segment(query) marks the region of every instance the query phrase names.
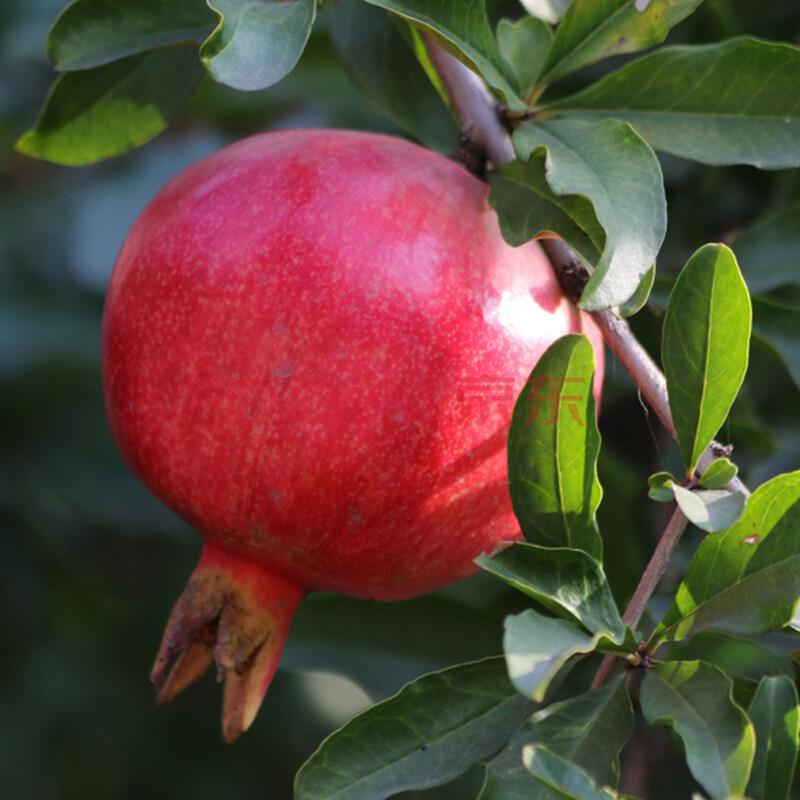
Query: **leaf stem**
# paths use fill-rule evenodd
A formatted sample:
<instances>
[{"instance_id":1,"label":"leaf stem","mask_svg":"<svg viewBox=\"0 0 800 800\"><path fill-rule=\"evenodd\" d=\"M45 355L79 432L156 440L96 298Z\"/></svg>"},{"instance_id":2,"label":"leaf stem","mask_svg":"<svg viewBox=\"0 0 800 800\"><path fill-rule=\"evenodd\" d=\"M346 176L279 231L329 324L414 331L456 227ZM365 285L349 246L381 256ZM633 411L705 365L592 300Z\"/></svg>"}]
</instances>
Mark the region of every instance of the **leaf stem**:
<instances>
[{"instance_id":1,"label":"leaf stem","mask_svg":"<svg viewBox=\"0 0 800 800\"><path fill-rule=\"evenodd\" d=\"M672 555L689 521L677 505L676 505L668 523L631 599L622 617L623 622L634 628L638 625L649 601L668 565ZM605 682L610 675L616 660L616 656L608 655L603 659L591 685L592 690Z\"/></svg>"}]
</instances>

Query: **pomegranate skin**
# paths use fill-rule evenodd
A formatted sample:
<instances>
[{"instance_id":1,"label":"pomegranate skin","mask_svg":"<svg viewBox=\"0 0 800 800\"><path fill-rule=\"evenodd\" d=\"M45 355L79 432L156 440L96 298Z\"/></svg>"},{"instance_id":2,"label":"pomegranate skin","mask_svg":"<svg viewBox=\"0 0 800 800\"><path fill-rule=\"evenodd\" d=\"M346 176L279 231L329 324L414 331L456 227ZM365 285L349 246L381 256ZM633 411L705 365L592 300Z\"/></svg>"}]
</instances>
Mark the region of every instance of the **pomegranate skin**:
<instances>
[{"instance_id":1,"label":"pomegranate skin","mask_svg":"<svg viewBox=\"0 0 800 800\"><path fill-rule=\"evenodd\" d=\"M561 334L584 331L594 340L600 376L603 349L593 324L564 298L538 243L512 248L503 242L483 184L452 161L402 140L367 133L304 130L270 133L246 139L194 164L171 181L145 209L125 241L110 284L103 323L102 359L107 415L120 452L135 475L204 537L262 563L299 586L382 600L406 598L436 589L474 572L473 559L499 541L520 538L507 493L505 441L513 400L542 351Z\"/></svg>"}]
</instances>

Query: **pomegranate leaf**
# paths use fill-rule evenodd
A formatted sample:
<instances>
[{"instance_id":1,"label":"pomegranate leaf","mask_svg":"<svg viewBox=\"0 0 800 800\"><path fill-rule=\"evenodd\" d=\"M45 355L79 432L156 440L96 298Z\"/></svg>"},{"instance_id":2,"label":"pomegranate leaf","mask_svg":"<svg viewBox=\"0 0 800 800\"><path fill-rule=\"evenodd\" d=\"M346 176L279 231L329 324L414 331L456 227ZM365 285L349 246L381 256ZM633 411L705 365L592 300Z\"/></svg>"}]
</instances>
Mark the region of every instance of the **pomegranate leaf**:
<instances>
[{"instance_id":1,"label":"pomegranate leaf","mask_svg":"<svg viewBox=\"0 0 800 800\"><path fill-rule=\"evenodd\" d=\"M700 479L700 485L706 489L720 489L727 485L738 473L738 467L727 458L720 458L713 461L706 469L703 473Z\"/></svg>"},{"instance_id":2,"label":"pomegranate leaf","mask_svg":"<svg viewBox=\"0 0 800 800\"><path fill-rule=\"evenodd\" d=\"M748 710L748 715L755 728L756 740L756 751L747 791L749 796L768 798L772 800L784 800L788 797L798 756L800 712L797 691L791 679L784 675L764 677Z\"/></svg>"},{"instance_id":3,"label":"pomegranate leaf","mask_svg":"<svg viewBox=\"0 0 800 800\"><path fill-rule=\"evenodd\" d=\"M332 11L328 16L333 43L355 87L393 121L425 145L439 151L452 151L459 136L458 129L447 107L434 87L398 28L398 24L407 25L401 21L393 21L387 13L366 3L348 3Z\"/></svg>"},{"instance_id":4,"label":"pomegranate leaf","mask_svg":"<svg viewBox=\"0 0 800 800\"><path fill-rule=\"evenodd\" d=\"M620 317L626 318L632 316L638 312L647 302L655 282L656 267L655 262L647 272L634 293L626 302L619 306L618 312Z\"/></svg>"},{"instance_id":5,"label":"pomegranate leaf","mask_svg":"<svg viewBox=\"0 0 800 800\"><path fill-rule=\"evenodd\" d=\"M496 39L489 25L484 1L465 3L461 0L366 0L371 4L379 6L404 18L439 42L454 55L483 77L487 83L503 95L509 108L516 111L524 111L527 107L519 96L519 86L511 68L501 55Z\"/></svg>"},{"instance_id":6,"label":"pomegranate leaf","mask_svg":"<svg viewBox=\"0 0 800 800\"><path fill-rule=\"evenodd\" d=\"M280 81L294 68L306 45L316 15L316 0L293 0L289 3L278 0L209 0L208 4L219 16L219 24L200 49L200 57L209 74L215 81L239 90L252 91L266 88Z\"/></svg>"},{"instance_id":7,"label":"pomegranate leaf","mask_svg":"<svg viewBox=\"0 0 800 800\"><path fill-rule=\"evenodd\" d=\"M171 118L190 97L203 75L195 47L177 46L147 51L88 70L62 74L53 84L36 126L21 136L14 147L22 153L68 166L84 165L123 154L150 140L164 129Z\"/></svg>"},{"instance_id":8,"label":"pomegranate leaf","mask_svg":"<svg viewBox=\"0 0 800 800\"><path fill-rule=\"evenodd\" d=\"M755 749L754 729L744 713L731 699L732 681L717 667L698 661L681 661L653 665L645 674L640 693L642 711L649 724L662 723L671 727L683 742L688 766L694 777L710 795L713 800L723 800L732 794L743 794L751 771Z\"/></svg>"},{"instance_id":9,"label":"pomegranate leaf","mask_svg":"<svg viewBox=\"0 0 800 800\"><path fill-rule=\"evenodd\" d=\"M526 539L534 543L557 547L567 546L584 550L599 561L602 553L602 543L595 523L595 513L603 494L597 476L597 458L600 446L600 436L596 422L595 398L593 393L594 353L588 337L571 333L557 340L540 358L515 404L508 440L509 489L514 510Z\"/></svg>"},{"instance_id":10,"label":"pomegranate leaf","mask_svg":"<svg viewBox=\"0 0 800 800\"><path fill-rule=\"evenodd\" d=\"M662 642L680 640L704 630L711 629L746 635L776 630L790 623L800 600L800 471L779 476L758 488L749 499L743 517L727 531L707 537L697 550L679 587L673 604L651 637L649 649L654 650Z\"/></svg>"},{"instance_id":11,"label":"pomegranate leaf","mask_svg":"<svg viewBox=\"0 0 800 800\"><path fill-rule=\"evenodd\" d=\"M139 0L135 3L122 4L113 0L76 0L62 11L49 31L47 39L47 53L57 69L63 71L88 69L153 48L162 47L189 41L201 44L212 31L215 21L214 15L203 0Z\"/></svg>"},{"instance_id":12,"label":"pomegranate leaf","mask_svg":"<svg viewBox=\"0 0 800 800\"><path fill-rule=\"evenodd\" d=\"M626 681L622 675L603 686L579 696L549 705L533 714L501 752L486 764L486 775L478 800L530 800L540 785L533 776L522 768L522 747L529 745L543 745L552 753L563 758L583 770L599 785L616 785L619 773L618 755L633 733L634 717Z\"/></svg>"},{"instance_id":13,"label":"pomegranate leaf","mask_svg":"<svg viewBox=\"0 0 800 800\"><path fill-rule=\"evenodd\" d=\"M598 220L605 232L605 246L582 296L580 307L592 311L623 305L636 295L639 305L643 299L636 294L656 258L666 231L666 203L662 175L658 160L648 144L626 123L608 119L594 124L581 121L552 119L528 122L519 127L513 137L515 152L520 160L527 161L539 147L547 151L545 165L547 182L556 195L583 195L591 201Z\"/></svg>"},{"instance_id":14,"label":"pomegranate leaf","mask_svg":"<svg viewBox=\"0 0 800 800\"><path fill-rule=\"evenodd\" d=\"M800 106L796 103L797 87L800 83L800 49L790 45L742 37L714 44L666 47L636 60L578 93L545 106L541 111L576 120L598 120L608 118L629 122L654 149L709 164L749 164L766 169L794 167L800 165Z\"/></svg>"},{"instance_id":15,"label":"pomegranate leaf","mask_svg":"<svg viewBox=\"0 0 800 800\"><path fill-rule=\"evenodd\" d=\"M550 188L545 177L545 153L541 151L532 154L528 163L514 161L491 173L489 201L496 212L504 239L514 247L543 235L554 235L564 240L587 266L592 267L598 262L605 243L605 232L598 222L591 202L580 195L556 195Z\"/></svg>"},{"instance_id":16,"label":"pomegranate leaf","mask_svg":"<svg viewBox=\"0 0 800 800\"><path fill-rule=\"evenodd\" d=\"M493 556L482 555L475 561L483 569L501 578L562 618L579 623L589 632L610 631L618 638L624 635L624 627L605 575L599 563L583 550L543 547L528 543L517 543Z\"/></svg>"},{"instance_id":17,"label":"pomegranate leaf","mask_svg":"<svg viewBox=\"0 0 800 800\"><path fill-rule=\"evenodd\" d=\"M497 27L497 39L501 55L511 67L516 77L520 90L524 94L534 85L546 57L552 41L552 32L550 27L542 20L534 16L527 16L517 20L501 19Z\"/></svg>"},{"instance_id":18,"label":"pomegranate leaf","mask_svg":"<svg viewBox=\"0 0 800 800\"><path fill-rule=\"evenodd\" d=\"M601 629L591 635L576 624L566 620L542 616L531 608L521 613L507 617L505 623L504 647L509 677L519 692L539 703L543 700L550 684L564 665L575 656L597 651L625 655L635 653L637 646L637 638L630 628L624 627L622 631Z\"/></svg>"},{"instance_id":19,"label":"pomegranate leaf","mask_svg":"<svg viewBox=\"0 0 800 800\"><path fill-rule=\"evenodd\" d=\"M544 786L562 800L614 800L620 796L615 792L598 788L590 776L583 770L566 759L554 753L548 748L542 745L526 745L522 750L522 760L526 769L534 777L538 787Z\"/></svg>"},{"instance_id":20,"label":"pomegranate leaf","mask_svg":"<svg viewBox=\"0 0 800 800\"><path fill-rule=\"evenodd\" d=\"M673 482L671 486L676 501L685 515L694 525L707 532L714 533L728 529L740 519L744 510L746 502L746 495L740 491L734 492L729 492L725 490L689 490Z\"/></svg>"},{"instance_id":21,"label":"pomegranate leaf","mask_svg":"<svg viewBox=\"0 0 800 800\"><path fill-rule=\"evenodd\" d=\"M652 475L648 478L648 497L659 502L673 502L675 495L672 485L678 482L670 472L660 472Z\"/></svg>"},{"instance_id":22,"label":"pomegranate leaf","mask_svg":"<svg viewBox=\"0 0 800 800\"><path fill-rule=\"evenodd\" d=\"M747 368L752 316L750 298L732 251L724 245L709 244L699 249L689 260L677 279L670 296L663 327L662 355L670 406L688 476L692 475L700 457L724 422L741 385Z\"/></svg>"},{"instance_id":23,"label":"pomegranate leaf","mask_svg":"<svg viewBox=\"0 0 800 800\"><path fill-rule=\"evenodd\" d=\"M594 0L573 0L560 23L542 72L542 80L550 83L582 67L613 55L643 50L662 42L671 28L694 11L703 0L615 0L599 3Z\"/></svg>"},{"instance_id":24,"label":"pomegranate leaf","mask_svg":"<svg viewBox=\"0 0 800 800\"><path fill-rule=\"evenodd\" d=\"M492 755L534 709L530 701L518 694L508 680L503 659L495 657L428 674L407 685L396 695L363 711L326 739L298 772L295 782L295 800L381 800L403 790L420 789L441 784L454 779L468 768Z\"/></svg>"}]
</instances>

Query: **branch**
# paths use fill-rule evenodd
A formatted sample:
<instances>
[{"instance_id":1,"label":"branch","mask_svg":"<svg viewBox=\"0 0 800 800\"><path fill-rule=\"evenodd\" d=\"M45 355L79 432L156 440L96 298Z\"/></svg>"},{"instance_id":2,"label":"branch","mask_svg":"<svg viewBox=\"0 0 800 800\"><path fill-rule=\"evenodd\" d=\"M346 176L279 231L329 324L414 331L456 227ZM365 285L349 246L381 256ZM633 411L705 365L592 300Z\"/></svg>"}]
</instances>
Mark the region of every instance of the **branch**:
<instances>
[{"instance_id":1,"label":"branch","mask_svg":"<svg viewBox=\"0 0 800 800\"><path fill-rule=\"evenodd\" d=\"M622 617L622 621L634 629L638 625L649 601L668 565L672 555L689 521L676 504L672 515L659 541L655 551ZM591 685L591 689L597 688L609 678L617 657L608 654L603 659Z\"/></svg>"}]
</instances>

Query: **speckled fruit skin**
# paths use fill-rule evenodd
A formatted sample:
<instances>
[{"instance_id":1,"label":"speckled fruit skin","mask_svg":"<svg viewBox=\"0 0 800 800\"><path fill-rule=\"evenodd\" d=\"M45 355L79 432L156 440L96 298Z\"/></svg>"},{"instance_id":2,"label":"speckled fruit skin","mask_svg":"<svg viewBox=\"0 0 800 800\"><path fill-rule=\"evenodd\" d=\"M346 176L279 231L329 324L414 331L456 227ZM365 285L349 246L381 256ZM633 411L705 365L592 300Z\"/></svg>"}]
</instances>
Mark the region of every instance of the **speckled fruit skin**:
<instances>
[{"instance_id":1,"label":"speckled fruit skin","mask_svg":"<svg viewBox=\"0 0 800 800\"><path fill-rule=\"evenodd\" d=\"M538 243L514 249L503 242L483 184L454 162L402 140L366 133L303 129L249 137L198 162L170 181L140 216L124 244L110 284L103 323L102 360L107 415L120 452L134 474L206 539L206 565L219 553L261 571L264 586L276 583L275 597L293 610L305 590L328 590L377 601L408 598L442 587L475 571L473 559L502 540L521 538L507 493L505 441L514 398L542 352L560 335L582 330L595 342L599 394L603 346L594 325L564 298ZM162 653L162 662L186 644L186 632Z\"/></svg>"}]
</instances>

